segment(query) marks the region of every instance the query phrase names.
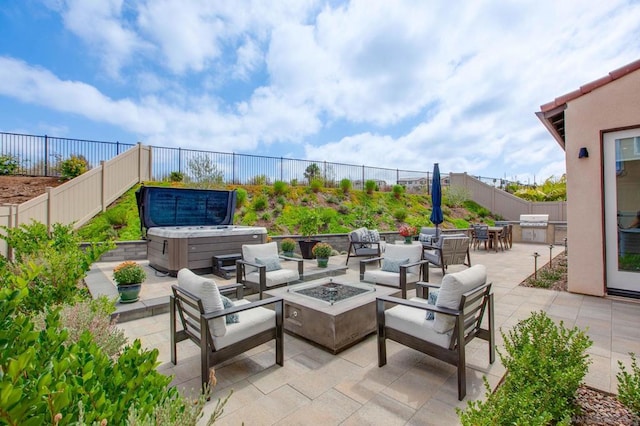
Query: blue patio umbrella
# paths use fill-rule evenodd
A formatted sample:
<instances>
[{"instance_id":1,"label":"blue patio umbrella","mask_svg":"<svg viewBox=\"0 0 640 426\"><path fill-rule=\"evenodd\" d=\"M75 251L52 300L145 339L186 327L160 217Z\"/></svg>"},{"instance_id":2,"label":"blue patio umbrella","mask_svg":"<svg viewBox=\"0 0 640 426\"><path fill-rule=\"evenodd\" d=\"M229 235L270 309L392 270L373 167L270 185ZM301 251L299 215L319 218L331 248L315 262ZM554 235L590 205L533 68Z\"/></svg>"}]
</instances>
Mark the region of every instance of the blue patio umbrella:
<instances>
[{"instance_id":1,"label":"blue patio umbrella","mask_svg":"<svg viewBox=\"0 0 640 426\"><path fill-rule=\"evenodd\" d=\"M444 219L441 207L442 199L442 191L441 187L439 167L438 163L434 163L434 168L432 178L432 186L431 190L432 204L432 211L430 217L430 221L436 225L436 238L440 237L439 236L439 227L438 225L442 223Z\"/></svg>"}]
</instances>

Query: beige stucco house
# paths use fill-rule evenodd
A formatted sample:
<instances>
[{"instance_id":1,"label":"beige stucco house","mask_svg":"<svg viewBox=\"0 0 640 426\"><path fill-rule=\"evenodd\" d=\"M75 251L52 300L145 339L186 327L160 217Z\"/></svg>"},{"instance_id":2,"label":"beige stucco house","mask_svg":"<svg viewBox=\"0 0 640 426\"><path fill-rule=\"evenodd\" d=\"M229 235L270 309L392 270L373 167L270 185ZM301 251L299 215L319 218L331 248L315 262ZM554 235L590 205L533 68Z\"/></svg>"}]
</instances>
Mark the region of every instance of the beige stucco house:
<instances>
[{"instance_id":1,"label":"beige stucco house","mask_svg":"<svg viewBox=\"0 0 640 426\"><path fill-rule=\"evenodd\" d=\"M567 187L568 289L572 292L601 296L608 294L635 297L640 297L640 228L629 229L640 207L640 59L541 106L536 114L564 150L566 159Z\"/></svg>"}]
</instances>

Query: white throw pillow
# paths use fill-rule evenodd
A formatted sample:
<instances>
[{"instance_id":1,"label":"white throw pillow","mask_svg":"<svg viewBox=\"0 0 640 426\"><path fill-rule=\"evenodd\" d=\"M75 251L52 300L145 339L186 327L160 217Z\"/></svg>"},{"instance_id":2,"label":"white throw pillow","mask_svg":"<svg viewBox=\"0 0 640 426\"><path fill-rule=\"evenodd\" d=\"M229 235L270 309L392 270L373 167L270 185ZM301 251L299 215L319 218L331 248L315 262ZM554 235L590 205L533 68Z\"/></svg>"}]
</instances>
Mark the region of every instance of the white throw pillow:
<instances>
[{"instance_id":1,"label":"white throw pillow","mask_svg":"<svg viewBox=\"0 0 640 426\"><path fill-rule=\"evenodd\" d=\"M224 305L218 288L214 280L197 275L187 268L179 269L177 276L179 287L183 288L201 299L203 307L204 313L210 313L224 309ZM225 318L221 317L209 321L209 327L213 336L224 336L226 332Z\"/></svg>"}]
</instances>

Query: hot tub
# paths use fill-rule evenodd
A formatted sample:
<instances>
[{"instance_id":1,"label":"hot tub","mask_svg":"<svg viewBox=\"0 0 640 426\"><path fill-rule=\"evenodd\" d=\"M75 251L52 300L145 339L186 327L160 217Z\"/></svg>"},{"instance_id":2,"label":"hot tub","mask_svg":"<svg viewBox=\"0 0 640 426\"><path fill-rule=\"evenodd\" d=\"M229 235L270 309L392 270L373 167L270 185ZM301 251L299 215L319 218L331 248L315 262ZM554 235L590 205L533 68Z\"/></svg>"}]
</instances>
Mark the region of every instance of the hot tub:
<instances>
[{"instance_id":1,"label":"hot tub","mask_svg":"<svg viewBox=\"0 0 640 426\"><path fill-rule=\"evenodd\" d=\"M198 273L212 272L212 256L240 253L242 244L257 244L266 242L267 230L263 227L238 226L232 224L235 207L235 191L190 189L143 186L136 194L143 235L146 228L147 254L150 266L158 270L175 276L180 268L188 268Z\"/></svg>"}]
</instances>

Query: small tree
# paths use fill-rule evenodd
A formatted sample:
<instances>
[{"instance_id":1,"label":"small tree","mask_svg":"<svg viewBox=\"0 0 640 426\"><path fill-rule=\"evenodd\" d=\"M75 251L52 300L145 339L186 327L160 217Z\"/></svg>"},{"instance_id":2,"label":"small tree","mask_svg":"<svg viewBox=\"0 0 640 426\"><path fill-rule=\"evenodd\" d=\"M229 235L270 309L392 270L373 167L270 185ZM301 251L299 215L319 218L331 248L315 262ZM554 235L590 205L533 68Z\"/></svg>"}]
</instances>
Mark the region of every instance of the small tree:
<instances>
[{"instance_id":1,"label":"small tree","mask_svg":"<svg viewBox=\"0 0 640 426\"><path fill-rule=\"evenodd\" d=\"M304 176L311 186L311 182L315 179L320 179L322 174L320 168L316 163L312 163L305 169Z\"/></svg>"},{"instance_id":2,"label":"small tree","mask_svg":"<svg viewBox=\"0 0 640 426\"><path fill-rule=\"evenodd\" d=\"M212 161L209 156L201 155L188 160L188 167L190 170L193 177L194 186L201 188L213 188L221 186L223 183L223 174Z\"/></svg>"},{"instance_id":3,"label":"small tree","mask_svg":"<svg viewBox=\"0 0 640 426\"><path fill-rule=\"evenodd\" d=\"M81 175L86 172L90 169L89 163L85 157L81 155L73 155L60 163L60 170L61 176L63 180L69 180Z\"/></svg>"}]
</instances>

